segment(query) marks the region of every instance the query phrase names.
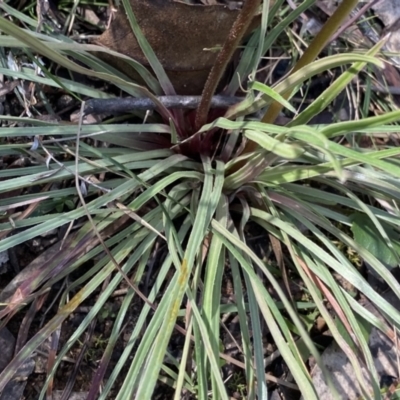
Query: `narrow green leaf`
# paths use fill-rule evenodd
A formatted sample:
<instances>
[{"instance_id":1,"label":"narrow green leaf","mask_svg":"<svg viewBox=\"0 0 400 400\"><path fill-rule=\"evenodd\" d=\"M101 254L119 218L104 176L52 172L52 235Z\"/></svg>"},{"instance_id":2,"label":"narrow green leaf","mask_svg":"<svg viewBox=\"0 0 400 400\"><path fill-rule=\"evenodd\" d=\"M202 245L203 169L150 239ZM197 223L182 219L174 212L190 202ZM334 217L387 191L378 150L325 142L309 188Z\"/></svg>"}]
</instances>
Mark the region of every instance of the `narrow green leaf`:
<instances>
[{"instance_id":1,"label":"narrow green leaf","mask_svg":"<svg viewBox=\"0 0 400 400\"><path fill-rule=\"evenodd\" d=\"M140 47L147 59L164 91L165 95L176 95L175 91L163 67L150 45L146 38L143 34L138 24L130 3L129 0L122 0L130 25L135 35L137 41Z\"/></svg>"},{"instance_id":2,"label":"narrow green leaf","mask_svg":"<svg viewBox=\"0 0 400 400\"><path fill-rule=\"evenodd\" d=\"M273 100L281 104L290 111L294 113L295 114L297 114L297 110L282 96L273 89L262 83L255 81L250 84L251 89L259 91L263 93L272 100Z\"/></svg>"},{"instance_id":3,"label":"narrow green leaf","mask_svg":"<svg viewBox=\"0 0 400 400\"><path fill-rule=\"evenodd\" d=\"M255 142L265 149L285 159L296 159L302 155L305 151L305 149L299 145L285 143L280 140L275 139L269 135L265 133L258 131L249 130L245 129L245 136L249 139Z\"/></svg>"},{"instance_id":4,"label":"narrow green leaf","mask_svg":"<svg viewBox=\"0 0 400 400\"><path fill-rule=\"evenodd\" d=\"M391 242L395 248L391 249L371 220L362 213L355 213L352 217L352 224L351 228L354 236L354 240L361 246L373 254L376 258L390 269L399 265L400 245L395 242ZM390 239L399 241L399 235L395 233L395 231L387 226L384 227Z\"/></svg>"}]
</instances>

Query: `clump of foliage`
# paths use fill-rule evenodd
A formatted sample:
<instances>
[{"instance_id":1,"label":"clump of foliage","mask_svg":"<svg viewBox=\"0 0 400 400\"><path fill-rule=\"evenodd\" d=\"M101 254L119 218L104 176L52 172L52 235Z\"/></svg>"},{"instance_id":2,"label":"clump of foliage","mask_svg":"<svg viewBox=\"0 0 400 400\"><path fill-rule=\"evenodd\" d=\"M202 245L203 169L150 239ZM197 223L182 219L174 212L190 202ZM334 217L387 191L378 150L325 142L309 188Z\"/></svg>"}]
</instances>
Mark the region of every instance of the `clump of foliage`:
<instances>
[{"instance_id":1,"label":"clump of foliage","mask_svg":"<svg viewBox=\"0 0 400 400\"><path fill-rule=\"evenodd\" d=\"M239 85L237 76L250 77L246 99L216 114L208 104L231 53L227 50L209 81L198 110L188 113L158 105L157 114L144 123L56 124L33 118L6 117L10 121L32 125L20 127L11 126L0 129L0 155L15 154L34 156L40 163L19 169L1 170L0 205L9 218L0 224L3 231L15 233L0 240L1 252L59 227L81 223L40 265L23 272L2 291L0 317L4 324L28 306L32 314L56 283L68 276L74 277L57 298L58 310L28 341L26 336L14 358L0 376L0 392L19 367L50 336L53 344L47 379L40 396L41 400L52 389L54 374L67 352L102 314L102 309L112 294L125 281L128 287L89 391L88 399L105 399L124 371L115 399L150 399L159 379L173 387L178 399L183 389L199 398L229 399L221 371L224 362L238 362L224 355L220 345L223 277L228 267L233 281L234 303L231 310L239 316L245 387L247 399L267 398L269 376L264 370L262 324L266 324L271 335L305 399L318 399L305 361L311 354L324 371L304 314L279 283L280 278L301 279L314 306L353 365L364 396L380 396L379 382L363 328L366 322L381 328L375 318L338 284L333 273L341 275L389 317L395 328L400 326L400 313L374 290L335 242L353 250L400 296L400 287L383 260L350 234L355 213L369 221L392 258L399 260L397 237L399 233L399 149L389 145L376 149L360 148L352 136L372 136L379 131L393 132L391 124L400 119L399 110L363 119L318 126L306 124L332 101L368 63L382 68L383 62L376 57L383 42L366 51L327 56L314 61L356 1L344 1L288 76L270 87L255 80L259 60L296 18L314 2L306 1L295 10L283 9L284 0L276 0L272 6L265 0L262 6L262 23L246 46L226 93L235 93ZM134 83L91 53L99 48L76 42L62 35L35 33L38 22L1 3L0 7L11 16L24 22L26 30L0 17L1 45L22 51L43 69L44 78L25 68L19 71L0 68L4 75L61 88L78 97L105 98L113 96L90 86L57 76L32 54L38 53L67 70L109 82L128 95L150 97L157 103L156 93ZM304 83L318 74L341 66L344 72L315 100L284 127L273 123L283 106L296 113L289 100ZM142 295L143 307L118 362L98 393L131 306ZM69 340L58 350L59 330L65 320L96 291L98 298ZM75 207L56 208L50 213L19 218L20 208L50 199L74 201ZM256 228L273 245L275 264L260 257L249 244L249 230ZM138 288L148 272L154 252L161 244L167 248L144 297ZM175 331L185 336L181 358L171 355L168 347ZM170 89L168 78L159 63L152 62L160 87ZM5 139L33 137L39 146L33 149L30 142L7 144ZM363 364L369 368L373 392L360 371ZM154 61L154 54L142 36L143 52ZM72 181L75 185L49 190L54 183ZM146 74L148 87L154 87L154 77ZM246 0L243 8L253 6L258 6L258 2ZM254 119L254 113L266 109L260 120ZM329 298L334 316L322 298ZM137 36L141 30L130 19ZM31 187L41 188L41 192L30 192ZM300 352L297 338L305 344ZM82 267L95 260L89 270ZM266 288L272 286L277 298ZM134 68L142 68L132 59ZM103 174L103 180L92 178Z\"/></svg>"}]
</instances>

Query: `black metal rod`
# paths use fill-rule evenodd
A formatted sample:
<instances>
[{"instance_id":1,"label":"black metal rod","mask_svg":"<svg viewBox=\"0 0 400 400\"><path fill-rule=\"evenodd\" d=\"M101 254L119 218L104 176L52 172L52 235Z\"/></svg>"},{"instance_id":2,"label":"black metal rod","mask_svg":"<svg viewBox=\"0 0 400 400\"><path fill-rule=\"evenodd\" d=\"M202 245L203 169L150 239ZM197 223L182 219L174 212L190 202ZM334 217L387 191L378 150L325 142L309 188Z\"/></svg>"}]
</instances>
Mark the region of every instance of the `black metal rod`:
<instances>
[{"instance_id":1,"label":"black metal rod","mask_svg":"<svg viewBox=\"0 0 400 400\"><path fill-rule=\"evenodd\" d=\"M154 110L157 106L151 99L143 97L139 98L125 97L127 98L97 99L91 99L85 102L85 115L92 114L119 114L132 112L136 110ZM180 96L158 96L157 98L167 109L193 109L197 108L201 100L201 96ZM212 97L211 108L227 108L244 100L244 97L226 96L221 96L217 95Z\"/></svg>"}]
</instances>

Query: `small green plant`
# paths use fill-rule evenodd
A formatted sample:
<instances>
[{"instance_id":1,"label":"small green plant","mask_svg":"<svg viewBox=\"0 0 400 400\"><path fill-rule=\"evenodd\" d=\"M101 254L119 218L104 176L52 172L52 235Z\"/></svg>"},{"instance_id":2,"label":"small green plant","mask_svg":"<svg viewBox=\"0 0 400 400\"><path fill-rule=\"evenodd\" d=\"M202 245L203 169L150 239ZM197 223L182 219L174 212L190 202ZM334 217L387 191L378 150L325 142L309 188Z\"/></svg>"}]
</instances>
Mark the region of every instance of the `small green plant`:
<instances>
[{"instance_id":1,"label":"small green plant","mask_svg":"<svg viewBox=\"0 0 400 400\"><path fill-rule=\"evenodd\" d=\"M234 373L230 379L228 385L231 391L239 393L240 397L244 399L246 398L246 384L245 377L240 373Z\"/></svg>"},{"instance_id":2,"label":"small green plant","mask_svg":"<svg viewBox=\"0 0 400 400\"><path fill-rule=\"evenodd\" d=\"M395 130L400 114L399 110L362 119L319 126L307 125L311 118L327 107L366 65L384 66L378 56L383 40L367 51L316 58L356 1L344 1L287 77L270 87L254 78L260 60L297 17L314 3L306 0L294 11L284 8L284 0L263 1L261 25L248 41L227 92L233 95L241 84L236 77L249 77L247 97L239 103L217 112L209 107L216 85L259 2L247 0L208 82L198 110L186 111L166 108L149 89L132 81L91 53L108 49L76 42L64 36L36 33L37 22L0 2L0 7L14 19L24 21L26 30L0 16L0 46L20 49L42 67L44 77L27 70L15 71L0 67L4 75L60 88L78 97L105 98L113 95L69 79L57 77L32 55L37 52L65 69L111 83L128 95L153 99L158 111L146 123L52 124L37 118L3 117L35 126L1 128L0 138L42 136L58 139L41 141L38 150L32 151L30 142L13 147L14 153L39 155L44 163L19 170L0 170L0 193L10 194L0 206L41 200L42 192L33 197L27 189L55 182L75 181L75 186L49 192L55 200L76 196L80 199L70 211L65 206L59 215L48 214L2 224L3 229L25 228L0 241L0 253L60 226L86 221L64 240L57 254L8 286L2 291L0 317L4 324L27 304L46 293L54 284L69 275L74 277L61 294L58 312L28 340L0 375L0 392L26 358L60 327L71 313L100 288L96 302L68 341L58 350L39 398L44 399L63 357L95 320L104 317L105 305L122 282L129 287L114 318L112 330L87 398L105 400L113 388L117 399L151 399L159 379L173 387L178 400L183 389L203 399L229 399L221 373L221 358L243 368L236 388L249 399L267 398L269 375L264 371L262 323L266 325L305 400L319 399L304 359L313 354L334 394L335 389L310 336L310 316L322 315L336 342L342 347L356 372L362 394L369 398L380 396L379 381L360 317L374 325L376 319L339 285L332 273L340 274L390 319L394 327L400 328L400 313L374 290L341 249L352 249L400 296L400 287L381 257L349 230L356 228L349 212L358 213L371 222L394 258L399 256L395 241L400 230L399 149L389 145L376 149L361 149L348 138ZM241 360L230 359L221 350L222 281L227 267L232 274L234 298L233 312L239 317ZM344 71L322 94L285 126L275 125L275 118L284 107L296 112L289 100L304 83L322 72L341 66ZM136 23L128 1L123 1L130 23L154 71L157 80L135 60L127 60L142 76L148 86L171 91L169 80ZM278 280L278 270L302 281L317 312L303 316L297 304L288 299ZM131 305L140 297L143 304L118 362L105 378L112 354L125 327ZM273 245L275 264L258 256L249 244L248 226L256 226ZM160 261L145 297L137 287L147 276L154 253L162 243L168 252ZM184 334L182 357L167 357L172 336ZM86 176L103 173L106 180L96 183L86 180ZM99 147L86 140L89 136L112 147ZM364 362L370 375L371 386L360 371ZM273 288L281 306L266 288L263 279ZM267 109L261 120L254 120L254 112ZM8 144L0 144L0 155L10 151ZM54 154L49 166L44 159L45 154ZM58 162L66 155L75 157L73 161ZM335 318L323 298L330 299ZM91 260L97 260L89 269L83 267ZM175 369L170 369L166 360L173 360ZM299 336L306 350L299 350ZM82 183L87 184L87 192L82 193ZM349 139L342 145L337 138Z\"/></svg>"},{"instance_id":3,"label":"small green plant","mask_svg":"<svg viewBox=\"0 0 400 400\"><path fill-rule=\"evenodd\" d=\"M105 304L98 317L100 322L106 320L110 318L114 319L115 318L117 314L113 311L113 307L111 305L107 304Z\"/></svg>"}]
</instances>

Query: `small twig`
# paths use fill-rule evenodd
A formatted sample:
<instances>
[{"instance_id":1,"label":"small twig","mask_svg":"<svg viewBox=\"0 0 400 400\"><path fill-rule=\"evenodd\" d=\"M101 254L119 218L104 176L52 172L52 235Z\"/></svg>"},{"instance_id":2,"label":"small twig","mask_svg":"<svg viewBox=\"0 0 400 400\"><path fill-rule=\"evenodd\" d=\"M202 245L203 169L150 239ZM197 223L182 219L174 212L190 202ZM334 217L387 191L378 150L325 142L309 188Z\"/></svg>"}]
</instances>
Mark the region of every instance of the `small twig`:
<instances>
[{"instance_id":1,"label":"small twig","mask_svg":"<svg viewBox=\"0 0 400 400\"><path fill-rule=\"evenodd\" d=\"M377 5L375 4L379 2L382 0L373 0L369 3L367 3L362 7L356 11L352 11L350 14L350 18L339 28L335 34L331 37L330 42L332 42L337 39L340 35L354 23L369 10L372 6Z\"/></svg>"},{"instance_id":2,"label":"small twig","mask_svg":"<svg viewBox=\"0 0 400 400\"><path fill-rule=\"evenodd\" d=\"M375 92L380 93L395 95L400 95L400 87L395 86L391 86L371 85L370 86L364 85L360 85L360 88L367 89L369 89Z\"/></svg>"},{"instance_id":3,"label":"small twig","mask_svg":"<svg viewBox=\"0 0 400 400\"><path fill-rule=\"evenodd\" d=\"M157 105L149 98L145 97L137 98L128 97L126 98L99 99L91 99L87 101L84 111L85 115L92 114L104 114L127 113L137 110L153 110L157 108ZM201 101L201 96L180 96L160 96L156 98L168 109L194 109L198 107ZM227 108L238 103L244 99L244 97L220 96L212 96L210 108Z\"/></svg>"},{"instance_id":4,"label":"small twig","mask_svg":"<svg viewBox=\"0 0 400 400\"><path fill-rule=\"evenodd\" d=\"M82 102L81 111L81 117L79 121L76 140L75 170L75 184L78 196L85 211L89 221L92 226L93 230L99 241L101 245L111 261L114 265L116 269L121 275L127 283L143 301L151 307L155 307L142 293L137 286L132 283L130 279L121 267L114 257L106 244L101 236L93 219L83 196L80 186L79 163L79 143L81 130L82 128L83 112L85 108L85 102Z\"/></svg>"}]
</instances>

